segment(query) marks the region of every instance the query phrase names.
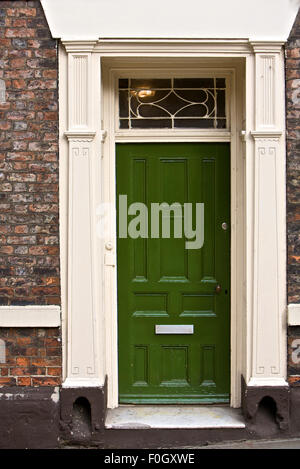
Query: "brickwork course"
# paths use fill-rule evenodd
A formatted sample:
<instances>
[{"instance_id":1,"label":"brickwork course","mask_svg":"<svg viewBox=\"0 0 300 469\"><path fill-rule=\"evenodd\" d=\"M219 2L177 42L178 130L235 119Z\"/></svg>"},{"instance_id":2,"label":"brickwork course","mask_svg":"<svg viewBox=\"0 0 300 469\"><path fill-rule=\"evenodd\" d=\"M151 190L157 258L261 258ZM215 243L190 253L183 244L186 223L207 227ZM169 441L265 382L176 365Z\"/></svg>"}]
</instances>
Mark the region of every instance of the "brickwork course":
<instances>
[{"instance_id":1,"label":"brickwork course","mask_svg":"<svg viewBox=\"0 0 300 469\"><path fill-rule=\"evenodd\" d=\"M6 82L6 102L0 103L0 305L30 305L60 304L59 264L58 175L58 71L57 42L52 39L42 8L39 1L0 1L0 78ZM0 369L0 384L35 385L55 385L60 383L61 363L60 334L57 329L0 329L0 336L7 344L7 364Z\"/></svg>"}]
</instances>

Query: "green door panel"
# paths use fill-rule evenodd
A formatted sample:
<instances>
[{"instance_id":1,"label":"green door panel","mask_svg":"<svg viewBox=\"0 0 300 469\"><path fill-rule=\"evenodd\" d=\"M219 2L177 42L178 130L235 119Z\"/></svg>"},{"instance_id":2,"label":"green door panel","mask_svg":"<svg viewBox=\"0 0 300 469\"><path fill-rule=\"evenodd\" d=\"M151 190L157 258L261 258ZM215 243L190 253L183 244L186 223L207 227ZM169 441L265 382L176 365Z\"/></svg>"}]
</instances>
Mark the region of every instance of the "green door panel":
<instances>
[{"instance_id":1,"label":"green door panel","mask_svg":"<svg viewBox=\"0 0 300 469\"><path fill-rule=\"evenodd\" d=\"M186 238L174 238L172 230L174 219L171 218L171 238L117 238L117 245L119 385L119 399L121 403L199 403L228 402L230 385L230 146L225 143L135 143L131 144L117 144L116 154L117 180L117 226L119 217L119 195L128 195L128 205L134 202L144 202L148 208L148 226L151 227L150 203L204 203L204 243L201 249L185 249ZM194 325L194 333L189 335L179 334L160 335L155 333L155 325L185 325ZM229 226L227 230L221 229L224 222ZM216 285L221 285L221 292L216 292ZM135 217L128 215L128 222Z\"/></svg>"}]
</instances>

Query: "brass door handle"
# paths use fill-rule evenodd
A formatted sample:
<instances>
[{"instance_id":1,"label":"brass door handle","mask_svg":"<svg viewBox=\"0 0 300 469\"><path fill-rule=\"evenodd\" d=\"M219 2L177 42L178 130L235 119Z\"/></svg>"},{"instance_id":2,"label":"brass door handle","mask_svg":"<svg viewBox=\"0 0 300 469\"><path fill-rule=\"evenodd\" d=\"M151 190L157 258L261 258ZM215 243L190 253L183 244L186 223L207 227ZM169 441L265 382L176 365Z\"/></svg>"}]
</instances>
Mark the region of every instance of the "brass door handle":
<instances>
[{"instance_id":1,"label":"brass door handle","mask_svg":"<svg viewBox=\"0 0 300 469\"><path fill-rule=\"evenodd\" d=\"M215 290L216 293L220 293L222 289L222 288L220 284L218 284L215 289Z\"/></svg>"}]
</instances>

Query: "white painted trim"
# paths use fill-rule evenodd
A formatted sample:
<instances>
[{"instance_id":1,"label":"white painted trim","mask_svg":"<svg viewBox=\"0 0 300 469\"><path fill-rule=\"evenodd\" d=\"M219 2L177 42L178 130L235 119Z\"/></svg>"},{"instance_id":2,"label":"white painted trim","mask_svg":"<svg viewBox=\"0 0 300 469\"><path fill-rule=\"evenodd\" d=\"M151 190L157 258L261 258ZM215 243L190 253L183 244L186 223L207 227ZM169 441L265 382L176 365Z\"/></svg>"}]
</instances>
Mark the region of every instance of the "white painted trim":
<instances>
[{"instance_id":1,"label":"white painted trim","mask_svg":"<svg viewBox=\"0 0 300 469\"><path fill-rule=\"evenodd\" d=\"M177 40L171 39L167 40L153 39L146 40L140 39L135 40L121 39L112 39L110 40L100 39L94 48L94 52L100 53L102 57L114 57L118 58L125 57L164 57L168 58L189 57L220 57L245 56L252 52L252 50L248 40L227 40L229 41L200 39L188 40Z\"/></svg>"},{"instance_id":2,"label":"white painted trim","mask_svg":"<svg viewBox=\"0 0 300 469\"><path fill-rule=\"evenodd\" d=\"M98 42L94 40L75 41L77 40L63 40L62 43L63 44L66 51L66 52L79 53L87 52L91 52L94 50L95 46Z\"/></svg>"},{"instance_id":3,"label":"white painted trim","mask_svg":"<svg viewBox=\"0 0 300 469\"><path fill-rule=\"evenodd\" d=\"M135 142L148 142L150 138L155 138L156 142L197 142L231 142L231 132L223 132L218 135L214 133L210 133L206 132L195 134L186 132L178 134L170 133L159 134L159 132L151 132L150 130L148 135L144 132L138 133L133 133L133 135L127 134L117 133L115 138L116 142L124 143Z\"/></svg>"},{"instance_id":4,"label":"white painted trim","mask_svg":"<svg viewBox=\"0 0 300 469\"><path fill-rule=\"evenodd\" d=\"M285 207L284 74L283 54L278 43L251 44L247 41L229 41L102 40L91 46L91 41L67 45L68 53L60 49L60 214L64 372L65 384L76 387L83 382L98 386L108 376L108 406L115 407L118 403L116 262L104 263L106 245L110 243L110 257L115 259L115 219L110 221L110 232L106 239L99 241L95 234L96 208L101 201L115 203L115 141L149 141L146 135L115 135L115 106L109 90L114 88L110 81L108 70L165 69L209 69L232 70L231 126L231 249L231 406L240 407L240 376L244 375L247 383L281 385L285 384L286 362L285 344L286 340L285 259ZM256 255L265 224L257 224L268 210L259 204L258 188L262 181L259 162L262 144L266 151L276 144L276 178L272 180L274 172L266 172L269 188L276 187L276 201L277 223L272 222L272 249L266 249L276 260L278 276L278 291L275 308L269 308L267 300L274 275L262 275L266 259ZM92 253L87 257L93 282L92 296L89 300L90 306L85 302L87 282L87 265L77 273L81 279L76 290L69 290L74 258L70 257L74 232L71 223L73 198L78 209L82 201L77 192L91 196L87 205L91 215L91 224L78 225L78 230L92 230L84 235ZM74 174L70 174L70 158L74 144L79 149L88 148L87 158L92 166L88 177L77 179L77 191L72 189ZM91 356L85 351L94 340L94 374L89 376L71 372L72 350L82 350L81 369L87 367ZM75 88L84 100L82 109L75 108L68 98L73 96L70 90ZM75 78L82 66L86 68L88 77L81 81ZM85 249L76 250L77 261L86 262ZM196 135L180 134L181 141L195 141ZM275 368L269 373L274 358L268 353L270 349L276 351ZM209 138L208 132L199 133L199 142ZM268 343L262 339L261 327L268 333ZM149 138L168 139L172 136L160 134ZM85 57L73 68L74 57ZM274 156L262 163L274 165ZM101 86L101 62L103 66L104 82ZM220 141L228 141L228 136L220 135ZM262 365L266 373L256 374ZM82 319L89 321L89 329ZM272 82L271 91L266 83ZM274 225L278 233L274 237ZM83 153L80 158L84 164Z\"/></svg>"},{"instance_id":5,"label":"white painted trim","mask_svg":"<svg viewBox=\"0 0 300 469\"><path fill-rule=\"evenodd\" d=\"M63 381L62 387L65 388L72 388L91 387L99 387L103 386L103 384L102 380L95 378L68 378Z\"/></svg>"},{"instance_id":6,"label":"white painted trim","mask_svg":"<svg viewBox=\"0 0 300 469\"><path fill-rule=\"evenodd\" d=\"M157 61L152 61L151 68L151 77L174 76L215 76L227 78L227 114L230 131L213 131L202 129L196 131L176 131L152 130L145 132L128 131L123 133L122 139L118 128L117 81L118 77L149 76L149 66L147 61L142 59L129 59L127 67L118 67L115 60L107 61L103 68L104 100L103 117L104 127L108 133L107 142L104 146L102 184L104 188L104 200L115 205L115 143L123 141L155 142L190 141L221 142L226 141L231 143L231 322L231 406L240 407L240 386L242 370L243 342L241 335L243 324L241 312L243 303L244 277L243 225L239 222L243 217L244 184L243 171L243 150L239 135L243 119L242 113L243 91L242 85L243 81L242 63L225 62L221 59L217 59L207 67L207 60L199 57L189 61L189 65L184 65L182 59L165 60L158 65ZM106 334L106 368L108 377L108 406L112 408L118 406L118 394L117 307L117 292L116 269L108 266L104 268L105 316ZM115 221L112 220L110 231L109 241L115 246L116 232ZM237 100L237 89L240 95Z\"/></svg>"},{"instance_id":7,"label":"white painted trim","mask_svg":"<svg viewBox=\"0 0 300 469\"><path fill-rule=\"evenodd\" d=\"M99 130L101 125L95 116L98 116L100 107L100 69L95 69L91 51L92 44L88 41L83 44L68 47L68 54L60 46L59 59L59 70L63 78L60 88L60 149L64 156L60 161L60 217L62 297L63 331L63 380L67 386L77 387L78 383L88 386L98 386L104 384L103 358L100 322L101 295L101 281L100 277L101 259L96 231L96 208L99 202L100 185L99 180L100 171L99 167L100 157L99 149L106 134L94 130Z\"/></svg>"},{"instance_id":8,"label":"white painted trim","mask_svg":"<svg viewBox=\"0 0 300 469\"><path fill-rule=\"evenodd\" d=\"M247 255L247 302L249 306L247 317L247 370L246 381L248 385L286 385L286 271L286 220L285 193L286 189L285 170L285 142L284 138L285 114L284 54L280 43L273 43L252 43L254 55L247 63L246 88L246 97L252 100L246 105L247 119L246 140L249 151L246 158L249 169L247 176L247 196L249 203L247 210L247 225L252 228L247 233L248 238Z\"/></svg>"},{"instance_id":9,"label":"white painted trim","mask_svg":"<svg viewBox=\"0 0 300 469\"><path fill-rule=\"evenodd\" d=\"M86 131L68 131L64 132L65 137L66 136L69 141L84 142L90 142L94 139L96 132Z\"/></svg>"},{"instance_id":10,"label":"white painted trim","mask_svg":"<svg viewBox=\"0 0 300 469\"><path fill-rule=\"evenodd\" d=\"M284 386L288 386L288 385L287 381L283 378L269 377L271 378L258 378L252 377L248 383L248 386L254 386L258 387L271 386L279 387Z\"/></svg>"},{"instance_id":11,"label":"white painted trim","mask_svg":"<svg viewBox=\"0 0 300 469\"><path fill-rule=\"evenodd\" d=\"M59 214L60 246L60 269L61 291L61 305L62 327L62 379L65 380L67 373L67 362L68 358L67 349L67 301L68 291L67 287L68 281L68 259L67 255L68 225L68 141L64 134L67 130L68 112L67 106L68 88L68 64L67 53L63 47L59 44L58 51L58 61L60 82L59 87L59 151L62 156L59 160L59 201L60 205Z\"/></svg>"},{"instance_id":12,"label":"white painted trim","mask_svg":"<svg viewBox=\"0 0 300 469\"><path fill-rule=\"evenodd\" d=\"M53 305L29 306L0 306L0 327L59 327L61 324L60 311L60 307Z\"/></svg>"},{"instance_id":13,"label":"white painted trim","mask_svg":"<svg viewBox=\"0 0 300 469\"><path fill-rule=\"evenodd\" d=\"M288 325L291 326L300 326L300 304L289 304L288 307Z\"/></svg>"},{"instance_id":14,"label":"white painted trim","mask_svg":"<svg viewBox=\"0 0 300 469\"><path fill-rule=\"evenodd\" d=\"M264 131L252 131L250 132L254 139L273 139L273 141L276 141L282 136L283 132L284 131L278 131L266 130Z\"/></svg>"}]
</instances>

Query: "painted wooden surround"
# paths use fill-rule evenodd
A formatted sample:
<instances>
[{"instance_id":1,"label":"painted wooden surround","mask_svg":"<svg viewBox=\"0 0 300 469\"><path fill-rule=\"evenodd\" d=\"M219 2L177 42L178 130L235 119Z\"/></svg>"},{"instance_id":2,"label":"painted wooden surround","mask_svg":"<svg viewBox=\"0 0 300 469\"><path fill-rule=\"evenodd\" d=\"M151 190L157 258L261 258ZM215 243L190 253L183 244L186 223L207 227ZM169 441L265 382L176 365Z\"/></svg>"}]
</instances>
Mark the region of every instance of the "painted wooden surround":
<instances>
[{"instance_id":1,"label":"painted wooden surround","mask_svg":"<svg viewBox=\"0 0 300 469\"><path fill-rule=\"evenodd\" d=\"M232 269L236 268L241 275L236 292L238 308L234 318L232 342L238 342L238 346L233 346L231 366L237 383L242 373L250 386L286 386L286 284L285 273L286 251L285 228L285 150L284 121L284 56L281 42L217 41L144 41L107 40L103 41L64 41L60 53L60 87L61 211L61 241L64 348L64 387L101 386L108 375L108 407L118 406L118 395L117 384L117 356L110 353L116 341L116 305L113 293L116 275L115 248L113 221L111 236L104 240L97 239L97 205L116 189L106 178L114 170L113 163L103 159L103 145L112 146L113 135L102 125L106 108L101 107L107 91L101 87L101 62L108 57L121 58L123 66L130 58L165 57L165 62L177 60L188 55L197 61L204 57L213 57L223 63L225 57L242 59L245 75L243 90L245 113L245 123L239 122L242 143L239 148L232 139L232 149L243 161L241 178L244 182L244 193L242 198L237 185L235 197L238 209L234 205L232 211L241 210L242 215L233 229L239 232L239 244ZM232 392L231 405L237 408L240 404L240 388L236 383Z\"/></svg>"}]
</instances>

